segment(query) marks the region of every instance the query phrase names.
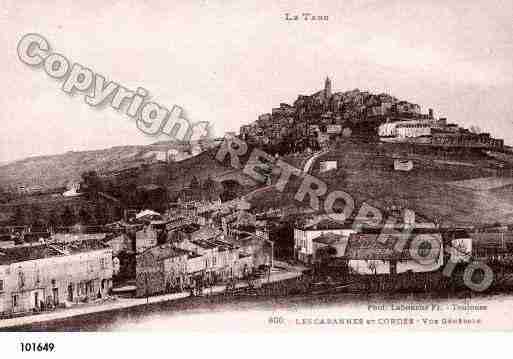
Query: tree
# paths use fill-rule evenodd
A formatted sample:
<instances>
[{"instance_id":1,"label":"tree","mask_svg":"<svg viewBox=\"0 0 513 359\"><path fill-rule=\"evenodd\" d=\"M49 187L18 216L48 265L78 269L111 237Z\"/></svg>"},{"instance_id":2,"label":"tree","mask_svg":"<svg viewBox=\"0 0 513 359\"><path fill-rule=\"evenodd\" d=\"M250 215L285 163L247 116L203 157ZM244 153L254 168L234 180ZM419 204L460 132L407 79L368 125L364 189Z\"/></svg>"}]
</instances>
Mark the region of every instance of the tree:
<instances>
[{"instance_id":1,"label":"tree","mask_svg":"<svg viewBox=\"0 0 513 359\"><path fill-rule=\"evenodd\" d=\"M330 246L325 246L327 247L322 247L317 250L316 255L320 263L326 263L330 261L337 254L337 250L334 247Z\"/></svg>"},{"instance_id":2,"label":"tree","mask_svg":"<svg viewBox=\"0 0 513 359\"><path fill-rule=\"evenodd\" d=\"M84 191L88 194L89 198L97 198L99 192L103 192L103 183L101 179L98 175L96 171L92 170L94 171L89 171L82 173L81 177L82 177L82 187Z\"/></svg>"},{"instance_id":3,"label":"tree","mask_svg":"<svg viewBox=\"0 0 513 359\"><path fill-rule=\"evenodd\" d=\"M196 176L193 176L193 177L190 184L190 188L194 190L195 189L199 189L200 187L200 182Z\"/></svg>"},{"instance_id":4,"label":"tree","mask_svg":"<svg viewBox=\"0 0 513 359\"><path fill-rule=\"evenodd\" d=\"M109 215L107 206L104 205L99 203L95 207L94 214L97 224L101 225L106 224L109 220Z\"/></svg>"},{"instance_id":5,"label":"tree","mask_svg":"<svg viewBox=\"0 0 513 359\"><path fill-rule=\"evenodd\" d=\"M223 190L220 196L222 202L229 201L234 199L238 197L242 189L242 187L237 181L233 180L227 180L222 183L223 187Z\"/></svg>"},{"instance_id":6,"label":"tree","mask_svg":"<svg viewBox=\"0 0 513 359\"><path fill-rule=\"evenodd\" d=\"M62 225L61 217L60 217L55 209L52 209L49 214L48 217L48 225L52 227L56 227Z\"/></svg>"},{"instance_id":7,"label":"tree","mask_svg":"<svg viewBox=\"0 0 513 359\"><path fill-rule=\"evenodd\" d=\"M29 221L30 225L41 226L43 225L47 222L42 218L42 214L40 206L36 204L32 204L30 208Z\"/></svg>"},{"instance_id":8,"label":"tree","mask_svg":"<svg viewBox=\"0 0 513 359\"><path fill-rule=\"evenodd\" d=\"M123 211L121 207L116 205L115 205L113 209L112 219L115 220L119 220L123 218ZM109 217L108 219L110 222L111 218L111 217Z\"/></svg>"},{"instance_id":9,"label":"tree","mask_svg":"<svg viewBox=\"0 0 513 359\"><path fill-rule=\"evenodd\" d=\"M218 198L221 191L220 187L222 186L212 179L210 175L209 175L203 184L203 190L208 200L215 200Z\"/></svg>"},{"instance_id":10,"label":"tree","mask_svg":"<svg viewBox=\"0 0 513 359\"><path fill-rule=\"evenodd\" d=\"M79 221L80 223L85 225L92 224L92 218L90 214L85 207L81 207L78 214Z\"/></svg>"},{"instance_id":11,"label":"tree","mask_svg":"<svg viewBox=\"0 0 513 359\"><path fill-rule=\"evenodd\" d=\"M71 210L69 206L66 206L61 216L63 226L71 226L76 223L76 220L74 212Z\"/></svg>"},{"instance_id":12,"label":"tree","mask_svg":"<svg viewBox=\"0 0 513 359\"><path fill-rule=\"evenodd\" d=\"M15 210L14 214L12 218L12 221L14 225L22 225L27 224L27 218L26 214L23 210L21 206L17 206Z\"/></svg>"},{"instance_id":13,"label":"tree","mask_svg":"<svg viewBox=\"0 0 513 359\"><path fill-rule=\"evenodd\" d=\"M136 206L138 203L139 198L136 184L132 182L128 183L126 183L120 186L120 198L122 202L125 206Z\"/></svg>"}]
</instances>

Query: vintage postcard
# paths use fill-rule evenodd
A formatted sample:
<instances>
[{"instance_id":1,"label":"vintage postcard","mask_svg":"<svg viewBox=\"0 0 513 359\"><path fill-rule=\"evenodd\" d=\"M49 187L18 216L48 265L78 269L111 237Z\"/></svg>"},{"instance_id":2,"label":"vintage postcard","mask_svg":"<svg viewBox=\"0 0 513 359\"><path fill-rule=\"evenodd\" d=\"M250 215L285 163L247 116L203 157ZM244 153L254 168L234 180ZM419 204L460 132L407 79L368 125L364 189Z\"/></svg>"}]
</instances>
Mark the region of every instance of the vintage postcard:
<instances>
[{"instance_id":1,"label":"vintage postcard","mask_svg":"<svg viewBox=\"0 0 513 359\"><path fill-rule=\"evenodd\" d=\"M513 318L513 3L506 1L343 1L339 2L175 1L0 1L1 78L6 86L0 98L4 125L0 134L0 332L54 332L205 331L365 333L376 332L512 330ZM51 341L19 342L19 352L53 352L58 344Z\"/></svg>"}]
</instances>

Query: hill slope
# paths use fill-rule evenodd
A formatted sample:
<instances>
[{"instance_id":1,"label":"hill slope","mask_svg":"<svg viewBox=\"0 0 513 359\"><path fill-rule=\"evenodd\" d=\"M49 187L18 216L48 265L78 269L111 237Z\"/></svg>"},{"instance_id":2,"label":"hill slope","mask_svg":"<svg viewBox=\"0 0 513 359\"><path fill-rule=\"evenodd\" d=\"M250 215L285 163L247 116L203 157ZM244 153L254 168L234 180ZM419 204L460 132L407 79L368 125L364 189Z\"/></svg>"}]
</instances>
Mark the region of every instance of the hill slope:
<instances>
[{"instance_id":1,"label":"hill slope","mask_svg":"<svg viewBox=\"0 0 513 359\"><path fill-rule=\"evenodd\" d=\"M143 146L118 146L106 149L90 151L71 151L63 154L32 157L2 165L0 165L0 188L17 188L21 186L29 187L34 186L40 186L44 189L66 186L70 181L78 181L82 172L93 170L100 172L114 171L156 162L167 151L173 149L182 153L187 150L188 145L166 142L160 142L155 144Z\"/></svg>"},{"instance_id":2,"label":"hill slope","mask_svg":"<svg viewBox=\"0 0 513 359\"><path fill-rule=\"evenodd\" d=\"M513 223L513 200L511 178L506 178L502 186L481 191L479 186L460 186L461 180L471 184L473 179L481 186L483 182L498 183L489 165L493 165L485 156L475 158L444 159L434 156L399 153L397 149L389 146L377 147L373 145L348 143L335 150L332 150L316 159L311 171L314 176L325 181L330 191L341 190L351 195L356 203L356 211L363 201L382 210L393 205L411 209L428 220L441 219L443 225L463 225L499 222L504 223ZM249 200L253 205L262 209L290 204L299 205L294 196L302 179L295 179L289 183L283 193L279 193L274 189L258 192ZM410 172L393 171L393 160L397 157L413 159L414 169ZM320 161L337 161L338 169L320 173ZM309 204L307 196L302 205Z\"/></svg>"}]
</instances>

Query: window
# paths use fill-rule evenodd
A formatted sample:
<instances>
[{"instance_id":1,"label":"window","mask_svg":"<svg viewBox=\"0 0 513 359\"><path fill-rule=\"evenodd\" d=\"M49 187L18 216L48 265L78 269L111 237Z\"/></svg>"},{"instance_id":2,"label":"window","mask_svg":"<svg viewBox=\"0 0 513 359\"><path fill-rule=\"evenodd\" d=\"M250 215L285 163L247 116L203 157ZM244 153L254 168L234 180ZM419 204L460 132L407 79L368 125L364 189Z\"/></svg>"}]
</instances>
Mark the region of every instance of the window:
<instances>
[{"instance_id":1,"label":"window","mask_svg":"<svg viewBox=\"0 0 513 359\"><path fill-rule=\"evenodd\" d=\"M4 281L2 280L0 280L0 292L4 290Z\"/></svg>"},{"instance_id":2,"label":"window","mask_svg":"<svg viewBox=\"0 0 513 359\"><path fill-rule=\"evenodd\" d=\"M12 296L12 302L13 308L16 308L18 305L18 295L16 294Z\"/></svg>"},{"instance_id":3,"label":"window","mask_svg":"<svg viewBox=\"0 0 513 359\"><path fill-rule=\"evenodd\" d=\"M106 259L102 258L100 260L100 267L103 271L105 268L105 260Z\"/></svg>"},{"instance_id":4,"label":"window","mask_svg":"<svg viewBox=\"0 0 513 359\"><path fill-rule=\"evenodd\" d=\"M24 274L21 270L21 268L18 273L18 282L19 288L23 288L25 284L25 279Z\"/></svg>"}]
</instances>

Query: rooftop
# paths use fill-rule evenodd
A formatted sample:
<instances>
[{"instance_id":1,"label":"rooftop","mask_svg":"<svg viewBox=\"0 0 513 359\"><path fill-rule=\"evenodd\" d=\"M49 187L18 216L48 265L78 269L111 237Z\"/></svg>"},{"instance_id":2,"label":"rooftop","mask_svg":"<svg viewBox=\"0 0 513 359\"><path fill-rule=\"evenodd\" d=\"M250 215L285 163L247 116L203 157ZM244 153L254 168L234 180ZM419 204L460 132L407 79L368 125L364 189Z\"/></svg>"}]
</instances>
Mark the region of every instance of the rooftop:
<instances>
[{"instance_id":1,"label":"rooftop","mask_svg":"<svg viewBox=\"0 0 513 359\"><path fill-rule=\"evenodd\" d=\"M195 240L191 242L193 243L204 249L212 249L217 247L220 251L221 251L234 248L232 247L234 246L230 243L216 238L211 238L209 239Z\"/></svg>"},{"instance_id":2,"label":"rooftop","mask_svg":"<svg viewBox=\"0 0 513 359\"><path fill-rule=\"evenodd\" d=\"M190 223L189 224L185 224L182 226L181 226L179 230L185 233L189 233L189 234L197 231L201 228L200 227L198 224Z\"/></svg>"},{"instance_id":3,"label":"rooftop","mask_svg":"<svg viewBox=\"0 0 513 359\"><path fill-rule=\"evenodd\" d=\"M407 260L411 259L410 248L412 240L417 237L404 234L384 234L382 239L379 234L351 234L348 243L346 247L345 256L348 259L373 260ZM402 240L404 241L404 245L401 251L395 249L394 247L397 242ZM419 247L419 255L422 256L424 248L426 250L426 254L430 253L424 244ZM442 240L440 234L433 234L433 238L441 244ZM427 244L428 242L423 242Z\"/></svg>"},{"instance_id":4,"label":"rooftop","mask_svg":"<svg viewBox=\"0 0 513 359\"><path fill-rule=\"evenodd\" d=\"M152 262L161 261L165 259L172 258L180 256L189 256L191 253L188 251L175 247L170 244L165 244L160 246L150 248L146 250L138 256L152 256Z\"/></svg>"},{"instance_id":5,"label":"rooftop","mask_svg":"<svg viewBox=\"0 0 513 359\"><path fill-rule=\"evenodd\" d=\"M4 265L52 257L63 256L102 249L109 249L101 240L95 239L72 242L71 244L43 244L18 246L0 249L0 265Z\"/></svg>"},{"instance_id":6,"label":"rooftop","mask_svg":"<svg viewBox=\"0 0 513 359\"><path fill-rule=\"evenodd\" d=\"M344 222L338 221L333 219L326 215L313 219L303 226L299 226L300 229L307 230L319 230L326 229L324 230L335 229L352 229L352 224L353 218L349 218Z\"/></svg>"},{"instance_id":7,"label":"rooftop","mask_svg":"<svg viewBox=\"0 0 513 359\"><path fill-rule=\"evenodd\" d=\"M191 234L191 240L195 241L196 240L206 240L218 237L223 233L219 230L208 226L203 226Z\"/></svg>"},{"instance_id":8,"label":"rooftop","mask_svg":"<svg viewBox=\"0 0 513 359\"><path fill-rule=\"evenodd\" d=\"M327 233L313 239L313 241L319 243L329 245L339 244L346 243L347 245L348 240L347 236L330 233Z\"/></svg>"}]
</instances>

